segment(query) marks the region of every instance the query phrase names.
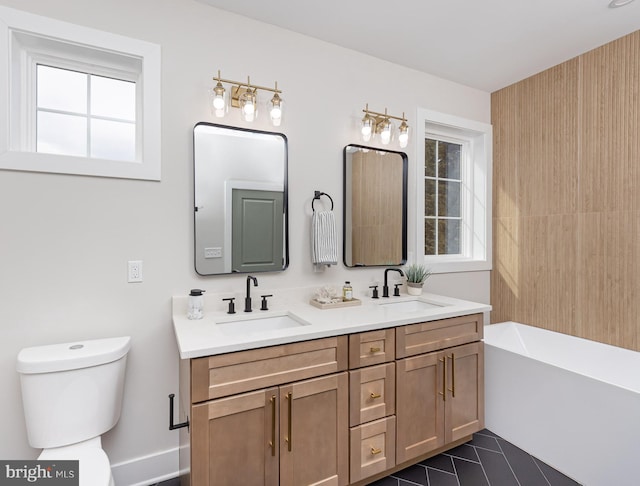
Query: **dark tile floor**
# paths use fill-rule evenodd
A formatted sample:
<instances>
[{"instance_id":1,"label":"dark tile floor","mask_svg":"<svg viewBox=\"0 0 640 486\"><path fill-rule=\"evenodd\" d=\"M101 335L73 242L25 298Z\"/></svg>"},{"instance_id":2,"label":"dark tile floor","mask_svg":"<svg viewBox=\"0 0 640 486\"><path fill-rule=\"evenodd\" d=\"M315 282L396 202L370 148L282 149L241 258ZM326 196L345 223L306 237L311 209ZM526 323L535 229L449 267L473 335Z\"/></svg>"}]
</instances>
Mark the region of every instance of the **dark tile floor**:
<instances>
[{"instance_id":1,"label":"dark tile floor","mask_svg":"<svg viewBox=\"0 0 640 486\"><path fill-rule=\"evenodd\" d=\"M472 441L375 482L369 486L580 486L579 484L486 429L474 434ZM173 479L150 486L179 486L179 479Z\"/></svg>"},{"instance_id":2,"label":"dark tile floor","mask_svg":"<svg viewBox=\"0 0 640 486\"><path fill-rule=\"evenodd\" d=\"M475 434L471 441L371 484L371 486L544 486L579 486L579 484L486 429Z\"/></svg>"}]
</instances>

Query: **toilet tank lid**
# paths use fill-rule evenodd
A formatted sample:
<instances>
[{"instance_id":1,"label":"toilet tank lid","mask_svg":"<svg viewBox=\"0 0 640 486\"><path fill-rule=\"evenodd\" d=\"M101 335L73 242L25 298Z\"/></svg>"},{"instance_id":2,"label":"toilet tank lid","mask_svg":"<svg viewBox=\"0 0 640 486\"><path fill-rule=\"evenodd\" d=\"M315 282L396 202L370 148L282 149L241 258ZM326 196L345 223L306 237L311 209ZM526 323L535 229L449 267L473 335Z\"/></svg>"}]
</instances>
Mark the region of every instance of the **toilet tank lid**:
<instances>
[{"instance_id":1,"label":"toilet tank lid","mask_svg":"<svg viewBox=\"0 0 640 486\"><path fill-rule=\"evenodd\" d=\"M90 340L25 348L20 351L17 358L17 371L24 374L45 373L84 368L108 363L119 359L126 355L130 348L130 336Z\"/></svg>"}]
</instances>

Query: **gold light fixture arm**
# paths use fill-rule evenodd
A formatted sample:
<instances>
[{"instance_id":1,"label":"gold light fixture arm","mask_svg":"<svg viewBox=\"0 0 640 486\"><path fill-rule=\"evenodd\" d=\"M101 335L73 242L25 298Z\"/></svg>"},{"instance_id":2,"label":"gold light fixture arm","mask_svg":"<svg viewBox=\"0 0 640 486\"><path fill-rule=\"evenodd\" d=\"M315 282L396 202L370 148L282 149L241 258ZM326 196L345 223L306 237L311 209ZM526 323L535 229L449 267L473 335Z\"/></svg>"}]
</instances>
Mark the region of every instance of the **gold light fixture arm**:
<instances>
[{"instance_id":1,"label":"gold light fixture arm","mask_svg":"<svg viewBox=\"0 0 640 486\"><path fill-rule=\"evenodd\" d=\"M233 84L239 88L252 89L257 89L271 92L280 94L283 92L277 88L277 83L276 81L275 88L271 88L263 86L256 85L250 83L250 78L248 77L247 83L226 79L220 77L220 71L218 71L218 76L213 78L214 81L225 83Z\"/></svg>"},{"instance_id":2,"label":"gold light fixture arm","mask_svg":"<svg viewBox=\"0 0 640 486\"><path fill-rule=\"evenodd\" d=\"M384 113L375 112L368 109L368 104L367 104L365 109L361 110L366 114L375 115L375 116L380 117L398 120L407 122L403 112L403 117L392 116L394 115L388 115L386 107Z\"/></svg>"}]
</instances>

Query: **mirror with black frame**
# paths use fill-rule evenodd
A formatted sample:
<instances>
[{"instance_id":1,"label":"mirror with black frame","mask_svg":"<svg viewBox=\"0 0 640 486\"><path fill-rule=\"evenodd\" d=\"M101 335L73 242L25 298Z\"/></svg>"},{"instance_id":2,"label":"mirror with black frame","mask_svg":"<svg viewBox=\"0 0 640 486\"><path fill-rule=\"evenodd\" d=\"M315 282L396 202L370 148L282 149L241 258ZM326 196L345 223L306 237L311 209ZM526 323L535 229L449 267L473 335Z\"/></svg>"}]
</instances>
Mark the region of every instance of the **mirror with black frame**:
<instances>
[{"instance_id":1,"label":"mirror with black frame","mask_svg":"<svg viewBox=\"0 0 640 486\"><path fill-rule=\"evenodd\" d=\"M288 265L287 160L288 153L287 140L284 134L238 128L202 122L194 126L194 213L195 269L199 275L214 275L236 273L283 271Z\"/></svg>"},{"instance_id":2,"label":"mirror with black frame","mask_svg":"<svg viewBox=\"0 0 640 486\"><path fill-rule=\"evenodd\" d=\"M385 150L357 145L347 145L344 149L344 219L343 261L347 267L385 266L405 265L407 259L407 185L408 159L405 153Z\"/></svg>"}]
</instances>

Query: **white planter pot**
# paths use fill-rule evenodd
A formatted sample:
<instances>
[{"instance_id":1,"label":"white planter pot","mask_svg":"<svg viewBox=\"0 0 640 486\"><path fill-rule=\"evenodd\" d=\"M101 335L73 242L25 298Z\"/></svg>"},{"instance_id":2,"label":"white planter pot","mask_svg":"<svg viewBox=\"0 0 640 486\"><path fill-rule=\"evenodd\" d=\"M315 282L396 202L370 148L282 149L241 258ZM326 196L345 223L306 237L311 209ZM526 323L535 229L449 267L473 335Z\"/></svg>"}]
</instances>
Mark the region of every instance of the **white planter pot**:
<instances>
[{"instance_id":1,"label":"white planter pot","mask_svg":"<svg viewBox=\"0 0 640 486\"><path fill-rule=\"evenodd\" d=\"M407 283L407 290L408 294L414 296L418 296L422 294L423 286L423 284L409 283Z\"/></svg>"}]
</instances>

